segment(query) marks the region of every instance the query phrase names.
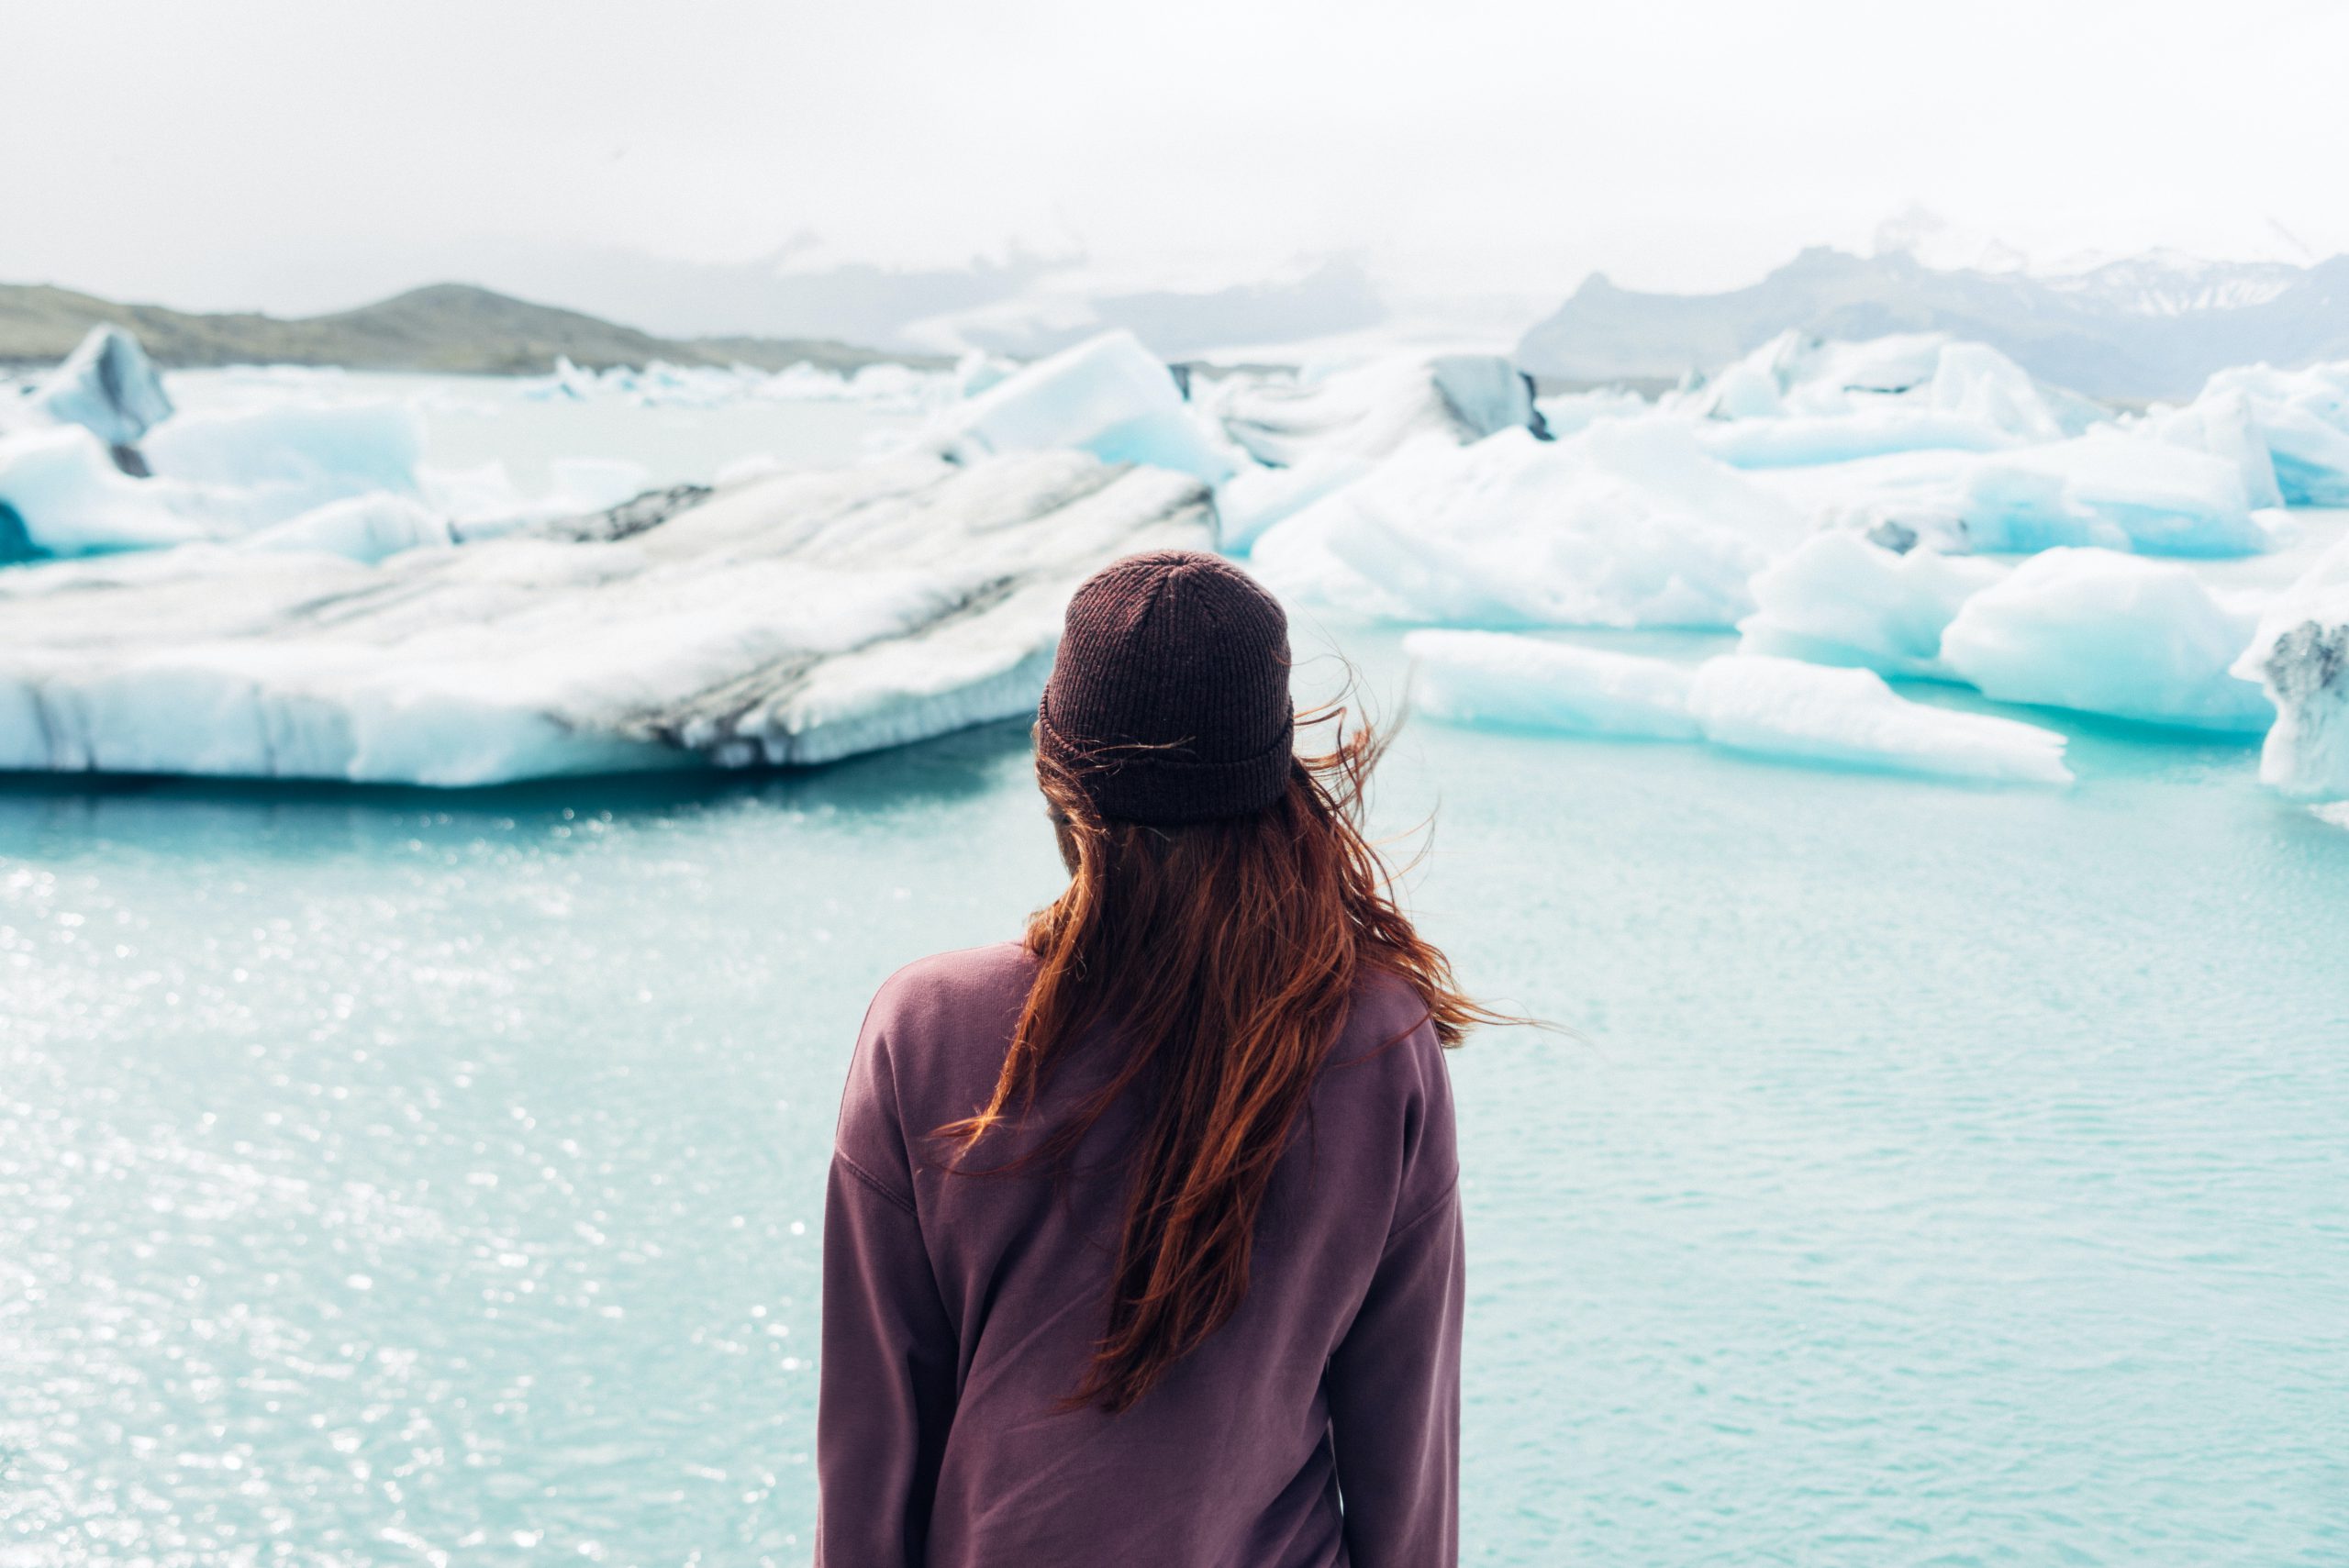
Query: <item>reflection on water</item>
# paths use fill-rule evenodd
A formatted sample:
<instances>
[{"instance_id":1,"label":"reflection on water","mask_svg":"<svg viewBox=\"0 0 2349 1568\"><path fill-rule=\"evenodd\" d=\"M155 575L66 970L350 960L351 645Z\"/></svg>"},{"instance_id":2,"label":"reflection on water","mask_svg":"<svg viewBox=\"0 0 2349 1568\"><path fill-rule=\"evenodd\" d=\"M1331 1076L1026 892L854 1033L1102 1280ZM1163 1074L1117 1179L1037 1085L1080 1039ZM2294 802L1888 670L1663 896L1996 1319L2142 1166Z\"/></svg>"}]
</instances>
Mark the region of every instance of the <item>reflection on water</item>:
<instances>
[{"instance_id":1,"label":"reflection on water","mask_svg":"<svg viewBox=\"0 0 2349 1568\"><path fill-rule=\"evenodd\" d=\"M1586 744L1416 727L1398 748L1381 807L1399 826L1442 799L1439 832L1413 898L1473 986L1586 1035L1487 1034L1458 1056L1472 1247L1464 1556L1475 1562L2321 1562L2349 1548L2349 835L2259 791L2248 749L2069 723L2079 789L2002 791L1761 764L1687 747ZM475 795L152 782L0 785L0 1561L796 1562L807 1551L820 1179L845 1053L873 985L907 957L1008 934L1055 882L1020 726L1008 725L798 776L571 781Z\"/></svg>"}]
</instances>

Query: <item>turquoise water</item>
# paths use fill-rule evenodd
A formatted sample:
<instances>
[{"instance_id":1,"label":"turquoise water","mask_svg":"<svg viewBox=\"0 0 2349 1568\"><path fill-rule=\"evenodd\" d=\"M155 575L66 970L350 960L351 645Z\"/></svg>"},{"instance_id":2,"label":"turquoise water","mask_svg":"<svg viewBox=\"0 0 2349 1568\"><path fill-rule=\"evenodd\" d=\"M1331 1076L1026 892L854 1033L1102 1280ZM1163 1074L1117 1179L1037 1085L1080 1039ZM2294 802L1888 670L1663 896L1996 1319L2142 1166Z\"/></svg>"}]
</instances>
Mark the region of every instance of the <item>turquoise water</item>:
<instances>
[{"instance_id":1,"label":"turquoise water","mask_svg":"<svg viewBox=\"0 0 2349 1568\"><path fill-rule=\"evenodd\" d=\"M1463 1555L1478 1564L2343 1563L2349 1545L2349 834L2259 789L2253 750L2069 719L2076 789L1998 790L1780 766L1692 747L1594 743L1412 725L1388 769L1380 816L1398 830L1441 805L1412 902L1476 990L1581 1031L1486 1033L1456 1057L1472 1252ZM844 1060L870 990L907 957L1007 935L1054 886L1055 863L1014 726L786 779L573 783L475 795L160 784L0 786L0 1562L799 1562L808 1548L821 1182ZM1388 683L1393 639L1362 632L1347 647Z\"/></svg>"}]
</instances>

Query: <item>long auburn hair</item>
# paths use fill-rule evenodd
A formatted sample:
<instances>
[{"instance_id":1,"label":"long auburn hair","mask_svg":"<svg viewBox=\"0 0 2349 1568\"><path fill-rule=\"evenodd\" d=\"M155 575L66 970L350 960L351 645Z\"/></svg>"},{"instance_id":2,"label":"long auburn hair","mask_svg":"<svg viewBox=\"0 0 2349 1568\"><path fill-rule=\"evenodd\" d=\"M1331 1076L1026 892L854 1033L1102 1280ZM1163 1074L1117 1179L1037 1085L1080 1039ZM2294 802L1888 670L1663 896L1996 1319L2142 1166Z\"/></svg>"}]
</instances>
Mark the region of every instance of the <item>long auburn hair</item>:
<instances>
[{"instance_id":1,"label":"long auburn hair","mask_svg":"<svg viewBox=\"0 0 2349 1568\"><path fill-rule=\"evenodd\" d=\"M1066 1408L1129 1409L1232 1316L1248 1290L1252 1235L1274 1173L1365 970L1397 975L1418 994L1443 1047L1457 1046L1472 1023L1505 1021L1460 992L1444 955L1419 937L1389 892L1390 876L1362 827L1365 784L1384 746L1364 728L1347 734L1344 709L1333 705L1299 720L1335 726L1331 752L1295 760L1283 795L1252 815L1167 828L1102 818L1071 773L1040 760L1039 777L1073 875L1067 890L1031 918L1024 940L1041 963L989 1102L971 1117L936 1129L966 1157L989 1131L1024 1114L1057 1065L1090 1029L1113 1026L1127 1054L1104 1084L1017 1160L974 1174L1002 1175L1041 1164L1065 1177L1088 1130L1120 1095L1141 1084L1142 1120L1126 1154L1130 1180L1103 1334Z\"/></svg>"}]
</instances>

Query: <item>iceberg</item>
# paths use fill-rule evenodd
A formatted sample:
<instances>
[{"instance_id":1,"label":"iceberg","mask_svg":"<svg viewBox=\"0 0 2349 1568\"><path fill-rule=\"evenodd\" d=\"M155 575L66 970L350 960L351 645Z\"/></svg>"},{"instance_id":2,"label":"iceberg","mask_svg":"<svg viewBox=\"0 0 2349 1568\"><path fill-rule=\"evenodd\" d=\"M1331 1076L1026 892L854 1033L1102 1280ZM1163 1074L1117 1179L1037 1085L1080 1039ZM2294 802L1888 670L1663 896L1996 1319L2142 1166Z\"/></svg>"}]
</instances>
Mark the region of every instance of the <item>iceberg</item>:
<instances>
[{"instance_id":1,"label":"iceberg","mask_svg":"<svg viewBox=\"0 0 2349 1568\"><path fill-rule=\"evenodd\" d=\"M238 543L245 550L322 551L362 562L373 562L410 549L451 546L458 541L448 518L411 498L380 492L328 503L287 521L246 537Z\"/></svg>"},{"instance_id":2,"label":"iceberg","mask_svg":"<svg viewBox=\"0 0 2349 1568\"><path fill-rule=\"evenodd\" d=\"M1528 428L1511 428L1464 448L1434 437L1414 443L1360 479L1276 523L1255 542L1251 561L1268 584L1291 598L1376 618L1487 627L1729 627L1754 608L1746 584L1755 571L1802 536L1799 515L1739 473L1705 456L1683 423L1653 419L1605 421L1564 442L1540 442Z\"/></svg>"},{"instance_id":3,"label":"iceberg","mask_svg":"<svg viewBox=\"0 0 2349 1568\"><path fill-rule=\"evenodd\" d=\"M2057 732L2013 720L1935 707L1902 698L1872 672L1745 653L1713 658L1689 669L1664 660L1565 645L1510 633L1426 630L1409 633L1404 641L1414 661L1414 690L1431 713L1452 721L1534 727L1581 735L1704 740L1731 750L1816 764L2002 782L2067 784L2073 777L2062 760L2066 740Z\"/></svg>"},{"instance_id":4,"label":"iceberg","mask_svg":"<svg viewBox=\"0 0 2349 1568\"><path fill-rule=\"evenodd\" d=\"M414 494L424 439L422 421L413 407L392 402L333 402L296 398L184 414L153 428L144 447L155 476L241 491L248 515L257 522L280 520L324 502L374 491Z\"/></svg>"},{"instance_id":5,"label":"iceberg","mask_svg":"<svg viewBox=\"0 0 2349 1568\"><path fill-rule=\"evenodd\" d=\"M2264 364L2226 370L2212 375L2189 410L2199 410L2237 396L2248 406L2250 426L2266 450L2281 498L2288 505L2328 506L2349 506L2349 361L2316 365L2298 372L2278 371Z\"/></svg>"},{"instance_id":6,"label":"iceberg","mask_svg":"<svg viewBox=\"0 0 2349 1568\"><path fill-rule=\"evenodd\" d=\"M2156 406L2132 425L2152 439L2202 451L2232 464L2242 477L2248 503L2254 508L2275 508L2286 505L2277 469L2248 395L2240 387L2221 387L2182 409Z\"/></svg>"},{"instance_id":7,"label":"iceberg","mask_svg":"<svg viewBox=\"0 0 2349 1568\"><path fill-rule=\"evenodd\" d=\"M1666 410L1701 420L1706 448L1726 461L1753 467L1807 465L1920 449L1987 450L2065 439L2110 417L2087 399L2038 382L2014 361L1986 345L1936 333L1906 334L1856 341L1818 339L1789 330L1698 385L1664 400Z\"/></svg>"},{"instance_id":8,"label":"iceberg","mask_svg":"<svg viewBox=\"0 0 2349 1568\"><path fill-rule=\"evenodd\" d=\"M1604 419L1642 417L1654 412L1654 406L1632 390L1612 387L1598 387L1577 392L1553 394L1536 398L1536 409L1552 438L1564 439Z\"/></svg>"},{"instance_id":9,"label":"iceberg","mask_svg":"<svg viewBox=\"0 0 2349 1568\"><path fill-rule=\"evenodd\" d=\"M1920 548L1900 554L1846 530L1818 534L1758 573L1750 584L1757 612L1739 623L1742 651L1875 670L1887 675L1934 678L1950 674L1940 657L1943 632L1963 604L2005 576L2005 568L1987 561Z\"/></svg>"},{"instance_id":10,"label":"iceberg","mask_svg":"<svg viewBox=\"0 0 2349 1568\"><path fill-rule=\"evenodd\" d=\"M1464 725L1495 724L1596 736L1680 740L1699 740L1702 734L1689 709L1690 671L1666 661L1500 632L1423 628L1407 633L1403 645L1413 661L1412 704L1438 718Z\"/></svg>"},{"instance_id":11,"label":"iceberg","mask_svg":"<svg viewBox=\"0 0 2349 1568\"><path fill-rule=\"evenodd\" d=\"M679 766L818 762L1029 710L1042 689L1067 595L1091 570L1134 550L1208 545L1212 522L1207 489L1186 475L1050 451L959 464L916 453L841 472L779 474L712 494L689 486L477 543L402 550L372 562L313 549L239 549L215 545L28 566L0 575L0 768L313 778L467 786L551 774Z\"/></svg>"},{"instance_id":12,"label":"iceberg","mask_svg":"<svg viewBox=\"0 0 2349 1568\"><path fill-rule=\"evenodd\" d=\"M2099 550L2064 549L2035 555L1998 584L1965 600L1942 639L1942 661L1951 671L1994 699L2100 714L2152 724L2249 733L2267 729L2275 708L2255 684L2229 672L2252 640L2258 617L2222 602L2185 566Z\"/></svg>"},{"instance_id":13,"label":"iceberg","mask_svg":"<svg viewBox=\"0 0 2349 1568\"><path fill-rule=\"evenodd\" d=\"M11 519L0 564L48 557L166 547L210 537L223 507L221 498L202 487L134 477L123 471L101 438L78 424L28 430L0 439L0 513Z\"/></svg>"},{"instance_id":14,"label":"iceberg","mask_svg":"<svg viewBox=\"0 0 2349 1568\"><path fill-rule=\"evenodd\" d=\"M1948 553L2026 553L2067 546L2092 546L2152 554L2211 557L2260 553L2273 547L2273 536L2253 512L2241 472L2233 463L2209 452L2109 426L2050 444L1983 453L1930 450L1894 453L1844 463L1757 472L1755 479L1826 526L1854 529L1899 550L1921 542Z\"/></svg>"},{"instance_id":15,"label":"iceberg","mask_svg":"<svg viewBox=\"0 0 2349 1568\"><path fill-rule=\"evenodd\" d=\"M284 522L327 503L376 493L415 495L423 431L414 409L390 403L334 404L296 399L208 412L176 414L147 429L134 473L100 434L75 423L22 431L0 439L0 502L18 518L28 557L70 556L230 539Z\"/></svg>"},{"instance_id":16,"label":"iceberg","mask_svg":"<svg viewBox=\"0 0 2349 1568\"><path fill-rule=\"evenodd\" d=\"M1128 330L1108 332L1009 374L944 413L923 444L962 462L1008 452L1072 449L1086 451L1104 462L1146 463L1216 484L1237 468L1231 454L1185 401L1172 373Z\"/></svg>"},{"instance_id":17,"label":"iceberg","mask_svg":"<svg viewBox=\"0 0 2349 1568\"><path fill-rule=\"evenodd\" d=\"M173 406L153 366L136 338L120 328L106 325L93 328L75 350L30 391L28 404L55 423L78 425L93 432L108 448L127 455L126 470L137 474L135 446L149 429L173 415Z\"/></svg>"},{"instance_id":18,"label":"iceberg","mask_svg":"<svg viewBox=\"0 0 2349 1568\"><path fill-rule=\"evenodd\" d=\"M1535 428L1539 420L1530 381L1507 359L1487 355L1451 355L1428 358L1390 357L1342 368L1321 368L1293 375L1233 373L1197 395L1233 442L1260 462L1288 469L1332 452L1375 462L1431 436L1458 446L1514 428Z\"/></svg>"},{"instance_id":19,"label":"iceberg","mask_svg":"<svg viewBox=\"0 0 2349 1568\"><path fill-rule=\"evenodd\" d=\"M2015 720L1935 707L1901 698L1871 670L1826 667L1777 657L1736 655L1712 659L1698 667L1691 683L1689 708L1709 741L1732 749L1834 765L2018 783L2068 784L2073 778L2063 760L2066 739L2057 732Z\"/></svg>"},{"instance_id":20,"label":"iceberg","mask_svg":"<svg viewBox=\"0 0 2349 1568\"><path fill-rule=\"evenodd\" d=\"M1293 468L1278 468L1252 463L1216 487L1220 547L1229 551L1245 551L1273 525L1364 476L1374 466L1369 461L1341 450L1313 454Z\"/></svg>"},{"instance_id":21,"label":"iceberg","mask_svg":"<svg viewBox=\"0 0 2349 1568\"><path fill-rule=\"evenodd\" d=\"M2277 714L2262 750L2261 780L2297 799L2349 799L2349 539L2332 547L2262 616L2252 643L2233 668L2237 676L2258 681Z\"/></svg>"}]
</instances>

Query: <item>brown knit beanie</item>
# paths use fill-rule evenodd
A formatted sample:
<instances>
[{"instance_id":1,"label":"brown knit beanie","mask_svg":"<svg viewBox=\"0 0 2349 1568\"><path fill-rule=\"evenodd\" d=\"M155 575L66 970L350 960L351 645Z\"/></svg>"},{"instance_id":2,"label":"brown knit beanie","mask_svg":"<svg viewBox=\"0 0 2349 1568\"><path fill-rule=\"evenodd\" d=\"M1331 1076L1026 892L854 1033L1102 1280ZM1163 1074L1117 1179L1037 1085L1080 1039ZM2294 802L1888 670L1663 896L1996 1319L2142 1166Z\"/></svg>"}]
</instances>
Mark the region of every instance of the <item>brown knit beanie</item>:
<instances>
[{"instance_id":1,"label":"brown knit beanie","mask_svg":"<svg viewBox=\"0 0 2349 1568\"><path fill-rule=\"evenodd\" d=\"M1276 602L1247 574L1214 555L1185 550L1160 550L1119 560L1083 584L1070 603L1055 666L1040 708L1036 732L1040 755L1071 773L1105 818L1172 826L1250 813L1277 800L1290 776L1293 728L1286 616Z\"/></svg>"}]
</instances>

